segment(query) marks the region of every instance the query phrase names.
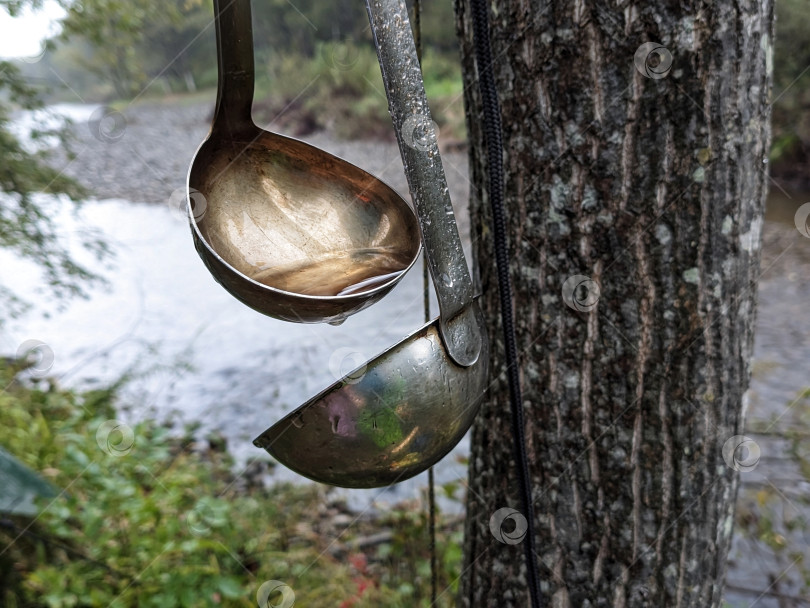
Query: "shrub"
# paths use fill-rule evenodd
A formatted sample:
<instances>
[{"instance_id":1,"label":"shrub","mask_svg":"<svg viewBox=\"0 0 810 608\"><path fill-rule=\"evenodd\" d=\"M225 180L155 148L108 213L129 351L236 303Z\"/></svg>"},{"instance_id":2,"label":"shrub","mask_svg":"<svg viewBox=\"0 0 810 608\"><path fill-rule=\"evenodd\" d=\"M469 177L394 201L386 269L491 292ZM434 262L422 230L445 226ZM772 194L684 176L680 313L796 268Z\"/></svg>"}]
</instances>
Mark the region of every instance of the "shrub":
<instances>
[{"instance_id":1,"label":"shrub","mask_svg":"<svg viewBox=\"0 0 810 608\"><path fill-rule=\"evenodd\" d=\"M426 606L428 582L424 511L413 505L391 510L383 519L357 521L338 535L325 516L326 493L323 486L280 484L264 489L233 474L233 461L219 441L201 442L194 439L191 427L179 434L150 420L128 425L115 422L115 388L82 393L61 389L47 380L27 387L13 381L14 370L0 366L0 421L0 444L63 491L44 505L34 522L16 519L0 530L1 605L11 607L24 606L58 608L90 606L133 607L256 606L256 594L265 580L282 581L293 589L296 605L362 608L376 606ZM361 552L350 547L351 536L379 531L381 524L396 527L392 541ZM459 565L457 546L442 550L441 588L457 578ZM332 555L338 544L345 549L340 559ZM439 605L451 605L450 590Z\"/></svg>"}]
</instances>

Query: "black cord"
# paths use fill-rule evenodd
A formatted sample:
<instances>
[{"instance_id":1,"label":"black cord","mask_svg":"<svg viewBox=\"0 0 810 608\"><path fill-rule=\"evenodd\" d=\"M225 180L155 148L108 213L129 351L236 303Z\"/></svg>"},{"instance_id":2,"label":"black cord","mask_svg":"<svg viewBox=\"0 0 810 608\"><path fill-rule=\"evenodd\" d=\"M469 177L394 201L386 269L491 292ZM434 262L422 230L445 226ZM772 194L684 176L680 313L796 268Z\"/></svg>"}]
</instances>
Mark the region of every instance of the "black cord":
<instances>
[{"instance_id":1,"label":"black cord","mask_svg":"<svg viewBox=\"0 0 810 608\"><path fill-rule=\"evenodd\" d=\"M539 573L534 526L534 516L528 460L526 450L524 420L512 302L512 291L509 272L509 259L504 206L503 143L500 120L501 116L493 72L488 20L488 3L484 0L471 0L475 51L479 75L479 88L482 99L485 142L489 172L489 194L493 218L493 232L504 339L506 354L512 425L523 510L527 520L528 528L524 546L531 604L533 608L543 607L538 578Z\"/></svg>"},{"instance_id":2,"label":"black cord","mask_svg":"<svg viewBox=\"0 0 810 608\"><path fill-rule=\"evenodd\" d=\"M434 470L431 466L428 470L428 497L429 511L428 526L431 580L430 589L431 606L436 605L437 597L438 575L436 545L436 511ZM421 9L421 0L414 0L413 7L414 19L413 26L417 56L421 69L422 58ZM429 270L426 256L423 256L423 289L424 319L425 323L430 322L430 287Z\"/></svg>"}]
</instances>

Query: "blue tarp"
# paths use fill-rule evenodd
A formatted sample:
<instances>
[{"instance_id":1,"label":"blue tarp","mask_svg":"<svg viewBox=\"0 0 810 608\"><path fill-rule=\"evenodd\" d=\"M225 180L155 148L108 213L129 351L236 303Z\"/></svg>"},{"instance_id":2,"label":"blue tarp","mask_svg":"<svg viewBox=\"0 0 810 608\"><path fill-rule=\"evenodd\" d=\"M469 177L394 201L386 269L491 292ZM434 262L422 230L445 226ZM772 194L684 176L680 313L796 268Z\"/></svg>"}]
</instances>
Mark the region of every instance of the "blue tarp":
<instances>
[{"instance_id":1,"label":"blue tarp","mask_svg":"<svg viewBox=\"0 0 810 608\"><path fill-rule=\"evenodd\" d=\"M52 497L56 495L58 490L52 485L1 447L0 448L0 513L16 515L35 516L39 511L34 500L39 497Z\"/></svg>"}]
</instances>

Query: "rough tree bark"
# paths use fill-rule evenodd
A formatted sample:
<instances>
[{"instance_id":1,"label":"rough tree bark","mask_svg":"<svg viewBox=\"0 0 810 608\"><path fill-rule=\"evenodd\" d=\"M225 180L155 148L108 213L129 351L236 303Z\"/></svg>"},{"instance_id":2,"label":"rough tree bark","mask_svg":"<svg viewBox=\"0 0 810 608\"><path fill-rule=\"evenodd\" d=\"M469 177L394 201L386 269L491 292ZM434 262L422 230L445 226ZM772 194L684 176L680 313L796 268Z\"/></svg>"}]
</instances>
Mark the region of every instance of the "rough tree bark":
<instances>
[{"instance_id":1,"label":"rough tree bark","mask_svg":"<svg viewBox=\"0 0 810 608\"><path fill-rule=\"evenodd\" d=\"M722 458L725 440L742 433L749 376L767 170L772 32L772 0L748 0L619 2L492 0L490 6L494 67L502 105L508 225L527 430L543 588L551 606L581 608L601 606L719 607L731 535L738 474ZM473 430L461 606L527 606L523 547L497 541L490 531L490 516L501 507L520 507L510 436L508 398L491 232L469 0L456 0L470 138L472 230L493 351L493 384ZM590 278L569 296L563 295L565 281L576 274ZM665 49L643 51L638 69L633 60L638 47L652 40Z\"/></svg>"}]
</instances>

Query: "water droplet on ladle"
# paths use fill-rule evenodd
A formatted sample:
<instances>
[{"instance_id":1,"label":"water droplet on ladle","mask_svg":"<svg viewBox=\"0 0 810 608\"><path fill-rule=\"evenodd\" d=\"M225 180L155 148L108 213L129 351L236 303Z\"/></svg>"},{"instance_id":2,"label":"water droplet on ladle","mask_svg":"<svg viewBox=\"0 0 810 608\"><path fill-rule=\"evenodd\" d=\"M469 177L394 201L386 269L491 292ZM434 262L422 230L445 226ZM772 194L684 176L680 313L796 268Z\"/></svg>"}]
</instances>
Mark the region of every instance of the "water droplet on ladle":
<instances>
[{"instance_id":1,"label":"water droplet on ladle","mask_svg":"<svg viewBox=\"0 0 810 608\"><path fill-rule=\"evenodd\" d=\"M338 296L348 295L364 291L370 290L378 286L386 283L398 277L402 274L402 270L397 270L397 271L376 276L372 276L366 279L346 287L337 293Z\"/></svg>"}]
</instances>

